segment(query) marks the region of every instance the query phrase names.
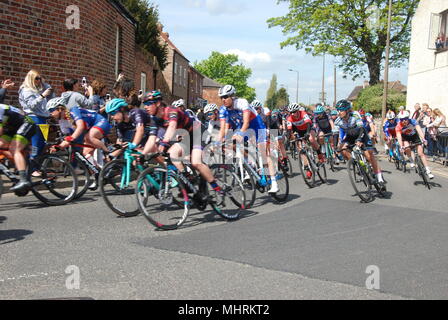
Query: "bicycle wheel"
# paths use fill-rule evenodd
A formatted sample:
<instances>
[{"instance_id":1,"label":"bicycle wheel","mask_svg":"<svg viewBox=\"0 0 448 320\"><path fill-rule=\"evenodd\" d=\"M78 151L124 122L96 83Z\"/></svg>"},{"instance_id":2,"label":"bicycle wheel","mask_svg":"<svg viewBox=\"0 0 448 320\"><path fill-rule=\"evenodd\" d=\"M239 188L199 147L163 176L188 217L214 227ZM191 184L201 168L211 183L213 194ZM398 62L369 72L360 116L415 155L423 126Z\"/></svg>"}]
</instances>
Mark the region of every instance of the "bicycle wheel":
<instances>
[{"instance_id":1,"label":"bicycle wheel","mask_svg":"<svg viewBox=\"0 0 448 320\"><path fill-rule=\"evenodd\" d=\"M241 170L239 166L237 168L236 173L240 179L241 181L242 179L243 186L246 193L246 209L252 208L255 202L256 198L257 190L257 186L255 180L255 179L250 172L246 163L244 163L243 166L243 172L241 172Z\"/></svg>"},{"instance_id":2,"label":"bicycle wheel","mask_svg":"<svg viewBox=\"0 0 448 320\"><path fill-rule=\"evenodd\" d=\"M244 186L240 179L231 167L226 165L213 165L212 169L215 178L219 186L221 187L223 194L209 188L209 192L212 198L211 205L214 211L227 220L238 220L241 212L247 208L246 197ZM228 198L231 200L229 203Z\"/></svg>"},{"instance_id":3,"label":"bicycle wheel","mask_svg":"<svg viewBox=\"0 0 448 320\"><path fill-rule=\"evenodd\" d=\"M431 186L429 182L429 178L427 175L426 169L419 155L416 155L416 167L418 171L418 173L421 177L422 178L425 185L430 191L431 187Z\"/></svg>"},{"instance_id":4,"label":"bicycle wheel","mask_svg":"<svg viewBox=\"0 0 448 320\"><path fill-rule=\"evenodd\" d=\"M186 220L188 216L190 208L190 203L187 190L185 186L177 174L170 170L167 177L167 170L159 167L151 166L141 172L137 180L136 189L137 200L140 211L149 222L156 227L165 230L174 230L180 227ZM178 205L180 204L180 198L184 206Z\"/></svg>"},{"instance_id":5,"label":"bicycle wheel","mask_svg":"<svg viewBox=\"0 0 448 320\"><path fill-rule=\"evenodd\" d=\"M1 174L0 176L0 199L1 199L3 192L3 178Z\"/></svg>"},{"instance_id":6,"label":"bicycle wheel","mask_svg":"<svg viewBox=\"0 0 448 320\"><path fill-rule=\"evenodd\" d=\"M313 188L315 185L315 173L312 168L311 163L309 156L306 151L302 150L299 154L298 158L299 162L299 164L300 172L304 181L309 188ZM311 178L307 176L307 171L305 167L306 167L302 158L306 158L308 165L308 170L311 174Z\"/></svg>"},{"instance_id":7,"label":"bicycle wheel","mask_svg":"<svg viewBox=\"0 0 448 320\"><path fill-rule=\"evenodd\" d=\"M77 193L78 184L76 175L73 168L70 163L61 158L54 155L45 155L35 160L30 160L34 163L28 167L32 167L41 173L40 177L33 177L29 171L29 177L32 184L31 191L38 199L47 205L52 206L57 206L66 204L74 200Z\"/></svg>"},{"instance_id":8,"label":"bicycle wheel","mask_svg":"<svg viewBox=\"0 0 448 320\"><path fill-rule=\"evenodd\" d=\"M279 192L274 194L270 194L273 199L280 203L284 203L288 200L289 196L289 180L287 176L284 172L280 171L277 175L277 183L279 188Z\"/></svg>"},{"instance_id":9,"label":"bicycle wheel","mask_svg":"<svg viewBox=\"0 0 448 320\"><path fill-rule=\"evenodd\" d=\"M66 151L60 151L55 154L62 158L70 163L74 169L77 177L78 183L78 190L75 199L81 198L88 190L88 188L93 181L94 177L92 177L86 164L81 161L72 159L69 158L69 153ZM74 153L73 156L74 158Z\"/></svg>"},{"instance_id":10,"label":"bicycle wheel","mask_svg":"<svg viewBox=\"0 0 448 320\"><path fill-rule=\"evenodd\" d=\"M328 182L327 176L327 172L325 163L321 163L317 165L318 171L317 169L317 173L320 179L323 184L327 184Z\"/></svg>"},{"instance_id":11,"label":"bicycle wheel","mask_svg":"<svg viewBox=\"0 0 448 320\"><path fill-rule=\"evenodd\" d=\"M353 159L349 159L347 167L350 181L355 191L357 196L364 202L369 202L372 200L372 196L371 192L372 188L369 179L365 170L358 162Z\"/></svg>"},{"instance_id":12,"label":"bicycle wheel","mask_svg":"<svg viewBox=\"0 0 448 320\"><path fill-rule=\"evenodd\" d=\"M136 182L139 175L135 167L131 166L131 173L129 177L126 172L126 160L120 159L108 163L103 169L100 174L99 181L99 187L100 193L106 204L113 212L123 217L130 217L137 216L140 212L139 207L135 198L135 194ZM129 178L129 183L125 180Z\"/></svg>"}]
</instances>

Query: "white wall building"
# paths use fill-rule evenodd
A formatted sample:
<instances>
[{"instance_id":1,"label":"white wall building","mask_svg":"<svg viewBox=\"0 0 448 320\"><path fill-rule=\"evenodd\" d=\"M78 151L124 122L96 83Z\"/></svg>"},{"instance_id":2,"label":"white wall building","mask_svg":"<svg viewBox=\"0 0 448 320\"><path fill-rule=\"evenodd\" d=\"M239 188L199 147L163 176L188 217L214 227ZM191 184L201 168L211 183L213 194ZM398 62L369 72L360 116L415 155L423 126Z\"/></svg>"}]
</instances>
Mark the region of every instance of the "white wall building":
<instances>
[{"instance_id":1,"label":"white wall building","mask_svg":"<svg viewBox=\"0 0 448 320\"><path fill-rule=\"evenodd\" d=\"M448 32L448 0L421 0L418 8L412 22L412 33L408 81L407 108L413 111L415 103L428 103L432 109L437 108L441 109L444 114L448 116L448 40L447 36Z\"/></svg>"}]
</instances>

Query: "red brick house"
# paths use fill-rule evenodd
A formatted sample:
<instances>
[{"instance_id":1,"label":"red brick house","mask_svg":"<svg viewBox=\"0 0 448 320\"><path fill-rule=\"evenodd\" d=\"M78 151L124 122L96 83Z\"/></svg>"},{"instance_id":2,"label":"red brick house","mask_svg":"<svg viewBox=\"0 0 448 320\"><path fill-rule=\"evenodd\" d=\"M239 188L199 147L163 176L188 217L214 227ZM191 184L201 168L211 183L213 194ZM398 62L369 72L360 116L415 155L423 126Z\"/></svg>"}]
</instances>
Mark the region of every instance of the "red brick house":
<instances>
[{"instance_id":1,"label":"red brick house","mask_svg":"<svg viewBox=\"0 0 448 320\"><path fill-rule=\"evenodd\" d=\"M135 35L137 22L118 0L57 0L53 1L47 0L22 1L2 0L0 10L0 58L2 71L0 75L2 79L10 78L16 83L16 87L8 91L9 102L17 105L17 92L27 73L31 69L38 69L47 82L55 88L58 95L62 92L62 81L68 77L81 78L85 75L90 83L94 79L102 80L107 84L110 92L119 70L124 72L127 78L136 79L136 86L139 91L142 83L146 83L146 90L150 90L156 87L154 83L154 59L136 46ZM73 13L66 13L69 6L77 6L79 10L79 29L68 29L67 20Z\"/></svg>"},{"instance_id":2,"label":"red brick house","mask_svg":"<svg viewBox=\"0 0 448 320\"><path fill-rule=\"evenodd\" d=\"M207 77L205 77L203 83L203 99L207 100L209 104L216 104L221 107L222 103L222 102L218 95L219 89L224 86L223 85Z\"/></svg>"},{"instance_id":3,"label":"red brick house","mask_svg":"<svg viewBox=\"0 0 448 320\"><path fill-rule=\"evenodd\" d=\"M203 86L204 76L197 70L190 65L188 73L189 82L188 101L188 108L194 109L203 108L205 100L202 98L203 94Z\"/></svg>"}]
</instances>

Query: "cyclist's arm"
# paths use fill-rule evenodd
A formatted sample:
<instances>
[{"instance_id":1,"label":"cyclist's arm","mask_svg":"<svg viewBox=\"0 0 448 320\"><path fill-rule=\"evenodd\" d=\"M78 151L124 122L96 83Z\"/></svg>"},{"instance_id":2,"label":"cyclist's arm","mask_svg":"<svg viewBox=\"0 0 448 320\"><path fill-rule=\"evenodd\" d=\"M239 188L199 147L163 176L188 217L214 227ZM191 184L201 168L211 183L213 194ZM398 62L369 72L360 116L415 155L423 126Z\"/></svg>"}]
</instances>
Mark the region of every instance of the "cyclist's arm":
<instances>
[{"instance_id":1,"label":"cyclist's arm","mask_svg":"<svg viewBox=\"0 0 448 320\"><path fill-rule=\"evenodd\" d=\"M334 121L331 119L329 120L332 131L333 133L335 130L335 128Z\"/></svg>"},{"instance_id":2,"label":"cyclist's arm","mask_svg":"<svg viewBox=\"0 0 448 320\"><path fill-rule=\"evenodd\" d=\"M170 121L170 122L167 129L164 137L163 142L167 143L171 141L172 141L173 138L176 132L177 128L177 121Z\"/></svg>"},{"instance_id":3,"label":"cyclist's arm","mask_svg":"<svg viewBox=\"0 0 448 320\"><path fill-rule=\"evenodd\" d=\"M227 120L224 119L220 120L220 129L218 137L218 141L221 142L225 139L224 138L226 135L230 126L226 121Z\"/></svg>"},{"instance_id":4,"label":"cyclist's arm","mask_svg":"<svg viewBox=\"0 0 448 320\"><path fill-rule=\"evenodd\" d=\"M243 125L240 131L243 133L244 133L249 129L250 125L250 120L251 112L249 111L244 111L243 116Z\"/></svg>"},{"instance_id":5,"label":"cyclist's arm","mask_svg":"<svg viewBox=\"0 0 448 320\"><path fill-rule=\"evenodd\" d=\"M83 120L78 120L74 123L76 124L76 128L75 132L71 135L71 138L74 140L78 139L86 130L85 124Z\"/></svg>"},{"instance_id":6,"label":"cyclist's arm","mask_svg":"<svg viewBox=\"0 0 448 320\"><path fill-rule=\"evenodd\" d=\"M145 128L143 124L138 124L136 128L136 132L133 140L133 144L137 146L140 144L145 134Z\"/></svg>"},{"instance_id":7,"label":"cyclist's arm","mask_svg":"<svg viewBox=\"0 0 448 320\"><path fill-rule=\"evenodd\" d=\"M425 136L422 129L421 129L420 125L416 125L416 131L417 131L419 135L421 140L424 141L426 141Z\"/></svg>"}]
</instances>

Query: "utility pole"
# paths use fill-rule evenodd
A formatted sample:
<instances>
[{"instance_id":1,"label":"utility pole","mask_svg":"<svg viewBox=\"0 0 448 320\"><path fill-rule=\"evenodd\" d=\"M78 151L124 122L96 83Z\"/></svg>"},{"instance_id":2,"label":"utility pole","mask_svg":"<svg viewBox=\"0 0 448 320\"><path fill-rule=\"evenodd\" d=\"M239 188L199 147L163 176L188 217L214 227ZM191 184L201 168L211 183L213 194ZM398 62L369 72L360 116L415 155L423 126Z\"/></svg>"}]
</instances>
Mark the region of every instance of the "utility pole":
<instances>
[{"instance_id":1,"label":"utility pole","mask_svg":"<svg viewBox=\"0 0 448 320\"><path fill-rule=\"evenodd\" d=\"M333 107L335 107L337 102L337 71L336 64L334 64L334 102Z\"/></svg>"},{"instance_id":2,"label":"utility pole","mask_svg":"<svg viewBox=\"0 0 448 320\"><path fill-rule=\"evenodd\" d=\"M294 72L298 73L297 74L297 78L296 95L296 102L299 103L299 88L300 72L296 70L290 69L289 70L289 71Z\"/></svg>"},{"instance_id":3,"label":"utility pole","mask_svg":"<svg viewBox=\"0 0 448 320\"><path fill-rule=\"evenodd\" d=\"M390 39L391 27L392 5L392 0L389 0L388 21L387 31L386 54L385 66L384 77L383 101L382 106L382 126L384 126L384 120L386 116L387 103L388 91L389 69L390 47ZM380 140L383 141L383 135L384 135L382 130L380 130Z\"/></svg>"},{"instance_id":4,"label":"utility pole","mask_svg":"<svg viewBox=\"0 0 448 320\"><path fill-rule=\"evenodd\" d=\"M322 97L321 102L324 103L325 103L325 73L325 54L324 52L323 59L323 68L322 85Z\"/></svg>"}]
</instances>

